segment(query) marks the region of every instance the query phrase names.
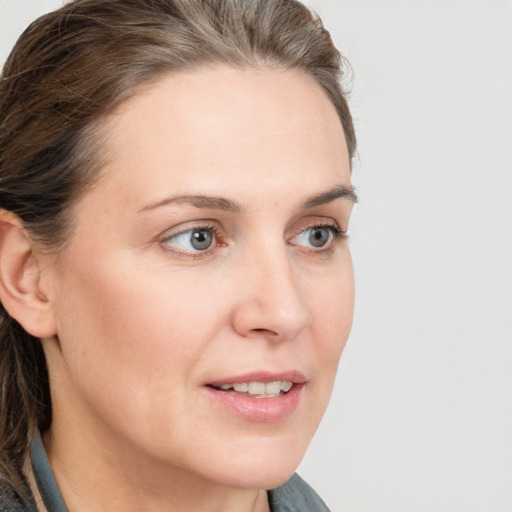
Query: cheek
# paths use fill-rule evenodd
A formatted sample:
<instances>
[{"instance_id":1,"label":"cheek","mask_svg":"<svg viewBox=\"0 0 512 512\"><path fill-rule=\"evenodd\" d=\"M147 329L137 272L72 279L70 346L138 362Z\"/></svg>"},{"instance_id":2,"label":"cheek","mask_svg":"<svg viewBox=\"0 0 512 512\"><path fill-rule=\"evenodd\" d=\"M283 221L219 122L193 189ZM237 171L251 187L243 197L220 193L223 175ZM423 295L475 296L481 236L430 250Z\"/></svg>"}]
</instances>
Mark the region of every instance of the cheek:
<instances>
[{"instance_id":1,"label":"cheek","mask_svg":"<svg viewBox=\"0 0 512 512\"><path fill-rule=\"evenodd\" d=\"M328 278L323 281L324 286L320 288L314 286L310 283L308 289L318 291L314 294L310 293L311 301L312 326L315 352L319 362L318 367L322 369L321 379L327 388L332 387L341 355L349 336L352 325L354 309L354 277L352 263L347 251L343 265L338 265Z\"/></svg>"},{"instance_id":2,"label":"cheek","mask_svg":"<svg viewBox=\"0 0 512 512\"><path fill-rule=\"evenodd\" d=\"M116 372L126 368L129 373L134 365L141 370L148 367L144 363L152 363L157 371L159 366L163 368L172 360L179 369L179 359L192 358L205 340L208 330L214 327L204 317L215 317L215 301L206 308L205 297L199 297L186 286L180 286L180 279L159 274L149 275L133 274L129 276L118 271L110 272L86 272L78 275L63 294L66 299L62 304L60 316L61 324L59 331L67 334L66 338L74 345L80 344L88 348L89 355L94 356L95 364L103 362L99 354L116 360ZM204 310L206 314L198 315Z\"/></svg>"},{"instance_id":3,"label":"cheek","mask_svg":"<svg viewBox=\"0 0 512 512\"><path fill-rule=\"evenodd\" d=\"M199 420L198 414L191 414L190 403L195 397L193 393L213 344L226 321L219 296L198 293L185 276L170 272L123 273L122 259L118 258L113 266L104 260L102 268L82 266L63 286L59 315L59 334L67 383L55 391L62 394L61 404L78 403L81 412L109 426L111 430L136 443L143 442L149 451L158 449L163 441L159 438L155 441L155 432L165 432L166 444L178 443L175 449L179 451L179 440L187 437Z\"/></svg>"},{"instance_id":4,"label":"cheek","mask_svg":"<svg viewBox=\"0 0 512 512\"><path fill-rule=\"evenodd\" d=\"M65 364L75 383L85 393L95 392L98 400L108 400L108 394L121 402L127 400L129 407L135 409L141 404L154 403L156 397L163 396L161 386L173 387L193 376L198 361L218 327L220 321L219 302L205 297L186 284L186 279L170 272L137 272L131 261L117 257L114 265L104 259L100 265L75 265L72 277L64 280L58 314L58 328Z\"/></svg>"}]
</instances>

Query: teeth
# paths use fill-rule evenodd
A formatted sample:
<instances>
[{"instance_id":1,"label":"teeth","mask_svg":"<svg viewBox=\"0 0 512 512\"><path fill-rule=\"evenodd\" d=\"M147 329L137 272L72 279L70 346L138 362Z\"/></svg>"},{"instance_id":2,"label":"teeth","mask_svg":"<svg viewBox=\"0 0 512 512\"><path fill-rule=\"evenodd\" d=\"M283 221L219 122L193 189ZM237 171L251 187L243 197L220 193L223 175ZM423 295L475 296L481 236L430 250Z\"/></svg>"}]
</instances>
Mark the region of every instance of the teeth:
<instances>
[{"instance_id":1,"label":"teeth","mask_svg":"<svg viewBox=\"0 0 512 512\"><path fill-rule=\"evenodd\" d=\"M282 384L282 389L285 393L289 391L292 387L293 386L292 382L287 381L283 381Z\"/></svg>"},{"instance_id":2,"label":"teeth","mask_svg":"<svg viewBox=\"0 0 512 512\"><path fill-rule=\"evenodd\" d=\"M265 394L276 394L276 395L280 394L282 388L282 384L281 381L277 381L273 382L270 382L265 385Z\"/></svg>"},{"instance_id":3,"label":"teeth","mask_svg":"<svg viewBox=\"0 0 512 512\"><path fill-rule=\"evenodd\" d=\"M275 381L266 383L264 382L253 381L249 382L228 384L223 384L218 387L222 390L228 390L233 389L235 391L259 397L273 397L278 396L283 393L287 393L292 387L293 383L289 381Z\"/></svg>"},{"instance_id":4,"label":"teeth","mask_svg":"<svg viewBox=\"0 0 512 512\"><path fill-rule=\"evenodd\" d=\"M266 388L266 387L265 383L261 382L250 382L248 385L248 390L249 394L254 395L260 395L265 394Z\"/></svg>"}]
</instances>

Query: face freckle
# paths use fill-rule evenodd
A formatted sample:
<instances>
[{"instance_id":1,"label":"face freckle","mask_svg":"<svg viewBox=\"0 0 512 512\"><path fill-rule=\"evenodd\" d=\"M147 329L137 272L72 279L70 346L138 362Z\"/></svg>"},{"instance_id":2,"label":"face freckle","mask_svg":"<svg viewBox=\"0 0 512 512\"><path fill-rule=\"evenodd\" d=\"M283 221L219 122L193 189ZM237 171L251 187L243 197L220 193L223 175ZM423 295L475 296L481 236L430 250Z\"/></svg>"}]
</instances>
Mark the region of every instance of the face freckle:
<instances>
[{"instance_id":1,"label":"face freckle","mask_svg":"<svg viewBox=\"0 0 512 512\"><path fill-rule=\"evenodd\" d=\"M63 386L56 396L53 428L65 437L87 429L92 445L107 447L97 464L136 460L149 480L162 465L171 473L178 470L220 485L268 489L285 481L297 467L328 403L340 355L351 328L353 305L353 273L347 242L332 235L348 225L352 203L347 194L322 200L322 204L308 205L308 199L333 191L350 190L350 166L343 132L337 113L322 89L309 77L296 70L236 70L221 66L166 76L125 103L105 125L107 155L111 155L102 180L77 203L75 235L51 272L56 294L55 313L61 350L46 353ZM325 225L325 237L312 247L305 230ZM248 392L228 387L247 383ZM262 389L263 399L249 396Z\"/></svg>"}]
</instances>

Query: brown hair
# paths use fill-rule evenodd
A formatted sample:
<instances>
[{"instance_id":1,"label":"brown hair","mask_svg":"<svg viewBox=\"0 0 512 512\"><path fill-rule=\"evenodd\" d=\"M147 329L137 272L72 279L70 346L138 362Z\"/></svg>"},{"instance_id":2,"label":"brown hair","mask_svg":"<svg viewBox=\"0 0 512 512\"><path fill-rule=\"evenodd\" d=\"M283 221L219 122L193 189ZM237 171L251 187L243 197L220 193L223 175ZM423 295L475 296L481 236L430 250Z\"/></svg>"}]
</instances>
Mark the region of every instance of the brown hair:
<instances>
[{"instance_id":1,"label":"brown hair","mask_svg":"<svg viewBox=\"0 0 512 512\"><path fill-rule=\"evenodd\" d=\"M18 41L4 66L0 83L0 207L18 215L34 239L49 246L58 247L66 240L73 226L69 208L94 180L101 166L101 153L95 130L101 119L142 86L164 74L176 70L192 69L207 63L226 63L234 67L293 68L305 71L323 88L336 108L343 127L350 157L354 155L356 141L351 117L340 82L345 64L320 20L296 0L75 0L58 10L41 17L29 26ZM48 374L40 341L27 333L0 305L0 485L23 494L22 468L33 428L47 429L52 422Z\"/></svg>"}]
</instances>

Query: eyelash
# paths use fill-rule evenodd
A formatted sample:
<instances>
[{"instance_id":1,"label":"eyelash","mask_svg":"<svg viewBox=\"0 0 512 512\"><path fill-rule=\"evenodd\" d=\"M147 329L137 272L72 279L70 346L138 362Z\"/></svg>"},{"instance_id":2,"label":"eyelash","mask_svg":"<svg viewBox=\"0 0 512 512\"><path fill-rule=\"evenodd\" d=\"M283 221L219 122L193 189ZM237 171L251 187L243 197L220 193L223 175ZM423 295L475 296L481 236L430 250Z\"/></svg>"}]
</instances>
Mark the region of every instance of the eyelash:
<instances>
[{"instance_id":1,"label":"eyelash","mask_svg":"<svg viewBox=\"0 0 512 512\"><path fill-rule=\"evenodd\" d=\"M337 224L329 222L320 222L316 221L297 230L296 234L292 238L292 239L308 231L309 230L325 228L329 230L332 236L326 247L321 247L316 249L312 247L304 247L304 250L313 255L321 255L328 256L333 253L339 243L348 239L349 238L348 233L340 228Z\"/></svg>"},{"instance_id":2,"label":"eyelash","mask_svg":"<svg viewBox=\"0 0 512 512\"><path fill-rule=\"evenodd\" d=\"M163 237L160 243L166 251L170 252L178 256L193 259L205 258L218 248L227 245L223 240L221 231L215 223L200 223L189 227L171 235ZM304 247L304 250L312 254L321 254L328 255L332 253L338 243L349 238L347 232L339 228L337 224L328 222L315 222L301 228L289 239L292 240L308 230L325 228L329 230L332 236L328 243L328 247L321 247L317 249L310 247ZM213 236L213 241L212 246L204 250L190 251L184 251L177 249L167 242L187 233L195 231L210 231ZM298 247L298 244L291 244Z\"/></svg>"},{"instance_id":3,"label":"eyelash","mask_svg":"<svg viewBox=\"0 0 512 512\"><path fill-rule=\"evenodd\" d=\"M171 234L170 236L166 236L162 239L161 244L165 250L174 254L180 257L184 257L192 259L197 259L206 257L219 247L226 245L222 240L222 235L217 225L213 223L206 222L190 226L176 233ZM213 245L203 251L198 251L194 252L190 251L183 251L179 250L167 243L170 240L176 238L181 235L196 231L210 231L213 235Z\"/></svg>"}]
</instances>

